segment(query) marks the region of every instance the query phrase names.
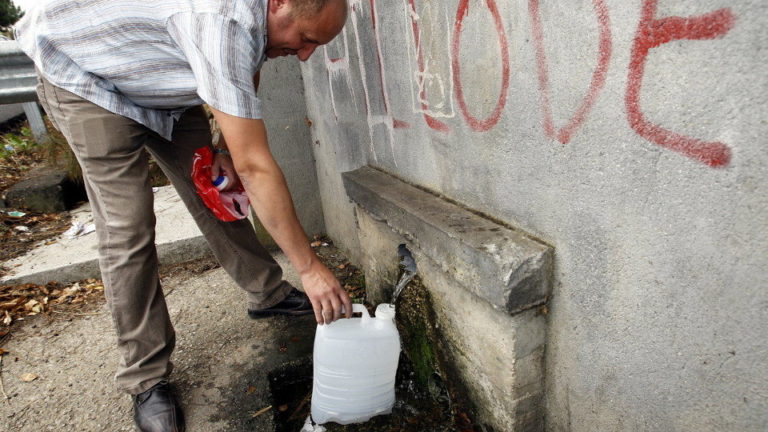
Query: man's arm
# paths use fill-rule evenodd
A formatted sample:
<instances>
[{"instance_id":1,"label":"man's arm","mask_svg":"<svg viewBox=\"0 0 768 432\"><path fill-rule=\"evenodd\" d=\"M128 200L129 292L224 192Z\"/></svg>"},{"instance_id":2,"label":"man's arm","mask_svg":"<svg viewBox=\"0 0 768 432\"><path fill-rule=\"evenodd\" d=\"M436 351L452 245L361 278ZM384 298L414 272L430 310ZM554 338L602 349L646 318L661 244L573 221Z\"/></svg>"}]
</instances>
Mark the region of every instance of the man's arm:
<instances>
[{"instance_id":1,"label":"man's arm","mask_svg":"<svg viewBox=\"0 0 768 432\"><path fill-rule=\"evenodd\" d=\"M300 276L303 287L312 304L318 324L329 323L341 317L342 305L348 319L351 315L351 301L334 276L320 261L310 246L306 235L298 220L283 173L272 156L268 146L265 125L261 119L248 119L232 116L211 108L232 156L234 167L244 187L258 218L286 255Z\"/></svg>"},{"instance_id":2,"label":"man's arm","mask_svg":"<svg viewBox=\"0 0 768 432\"><path fill-rule=\"evenodd\" d=\"M228 177L231 180L223 190L232 190L239 186L240 180L234 168L231 158L215 153L211 171L212 177L212 181L222 174ZM219 138L216 144L218 148L228 150L227 142L223 134L219 134ZM260 70L254 74L253 81L255 91L258 91L260 80Z\"/></svg>"}]
</instances>

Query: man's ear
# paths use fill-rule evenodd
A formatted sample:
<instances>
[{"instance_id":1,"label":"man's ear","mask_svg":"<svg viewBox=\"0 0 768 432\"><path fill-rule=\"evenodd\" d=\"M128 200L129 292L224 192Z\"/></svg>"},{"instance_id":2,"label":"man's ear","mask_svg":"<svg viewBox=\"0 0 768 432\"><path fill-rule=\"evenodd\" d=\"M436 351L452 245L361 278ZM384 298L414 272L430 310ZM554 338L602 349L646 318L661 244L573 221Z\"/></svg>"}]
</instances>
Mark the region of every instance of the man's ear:
<instances>
[{"instance_id":1,"label":"man's ear","mask_svg":"<svg viewBox=\"0 0 768 432\"><path fill-rule=\"evenodd\" d=\"M270 12L275 13L288 4L289 0L269 0L269 8Z\"/></svg>"}]
</instances>

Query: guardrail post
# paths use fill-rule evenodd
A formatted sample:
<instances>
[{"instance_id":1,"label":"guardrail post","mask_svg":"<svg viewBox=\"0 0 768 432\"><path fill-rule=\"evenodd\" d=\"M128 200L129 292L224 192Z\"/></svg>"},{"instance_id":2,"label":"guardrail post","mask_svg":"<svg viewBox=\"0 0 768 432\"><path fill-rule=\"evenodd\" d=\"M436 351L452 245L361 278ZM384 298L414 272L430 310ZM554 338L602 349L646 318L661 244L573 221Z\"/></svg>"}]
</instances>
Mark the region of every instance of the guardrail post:
<instances>
[{"instance_id":1,"label":"guardrail post","mask_svg":"<svg viewBox=\"0 0 768 432\"><path fill-rule=\"evenodd\" d=\"M7 104L22 103L34 137L39 142L44 142L47 136L47 132L37 100L37 95L35 89L37 82L35 67L33 62L21 49L17 42L11 41L0 41L0 104Z\"/></svg>"},{"instance_id":2,"label":"guardrail post","mask_svg":"<svg viewBox=\"0 0 768 432\"><path fill-rule=\"evenodd\" d=\"M48 132L42 116L41 110L37 102L24 102L22 105L27 118L29 122L31 131L36 142L40 144L44 143L48 136Z\"/></svg>"}]
</instances>

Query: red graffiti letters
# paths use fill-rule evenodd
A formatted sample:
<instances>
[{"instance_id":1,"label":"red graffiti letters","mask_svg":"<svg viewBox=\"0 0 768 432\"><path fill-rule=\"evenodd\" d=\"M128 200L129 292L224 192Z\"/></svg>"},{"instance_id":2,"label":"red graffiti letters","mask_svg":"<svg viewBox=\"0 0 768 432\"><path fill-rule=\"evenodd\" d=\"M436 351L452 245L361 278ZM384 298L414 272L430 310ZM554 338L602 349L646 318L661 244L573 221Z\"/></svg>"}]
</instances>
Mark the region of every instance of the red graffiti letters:
<instances>
[{"instance_id":1,"label":"red graffiti letters","mask_svg":"<svg viewBox=\"0 0 768 432\"><path fill-rule=\"evenodd\" d=\"M499 11L494 0L485 0L486 6L491 14L498 37L501 54L502 78L501 91L495 109L488 118L481 120L474 117L469 111L465 99L461 82L460 61L460 39L464 18L468 15L469 0L460 0L458 8L452 44L452 64L456 98L461 112L469 126L476 131L486 131L493 127L499 120L506 102L510 76L509 51L506 35Z\"/></svg>"},{"instance_id":2,"label":"red graffiti letters","mask_svg":"<svg viewBox=\"0 0 768 432\"><path fill-rule=\"evenodd\" d=\"M639 100L646 59L651 49L672 41L684 39L693 40L710 39L725 35L733 26L735 18L728 9L722 9L700 16L685 18L677 17L655 18L658 0L644 0L642 15L632 49L625 103L627 108L629 124L641 136L661 146L677 152L713 167L728 165L730 158L730 149L722 142L707 142L679 134L647 121L639 105Z\"/></svg>"},{"instance_id":3,"label":"red graffiti letters","mask_svg":"<svg viewBox=\"0 0 768 432\"><path fill-rule=\"evenodd\" d=\"M609 15L604 0L593 0L599 26L599 58L588 90L580 106L569 122L556 133L553 120L551 104L547 61L544 49L544 39L538 0L529 0L529 10L532 22L532 30L537 61L537 67L545 133L549 137L557 140L564 144L569 142L574 132L581 126L596 100L599 93L605 84L608 67L611 56L612 46Z\"/></svg>"},{"instance_id":4,"label":"red graffiti letters","mask_svg":"<svg viewBox=\"0 0 768 432\"><path fill-rule=\"evenodd\" d=\"M444 133L451 133L451 127L435 117L453 117L453 108L451 103L454 99L465 122L472 130L481 132L490 130L499 122L506 104L510 81L510 61L508 41L502 17L495 0L459 0L453 27L437 10L445 5L429 2L419 3L419 9L426 13L421 18L417 12L417 0L403 0L409 20L413 46L413 54L417 68L413 75L417 90L414 94L414 109L422 114L425 122L431 129ZM703 15L688 17L656 17L658 0L642 0L641 16L632 45L626 90L624 101L629 125L639 135L648 141L712 167L721 167L730 164L731 150L725 143L696 139L665 128L647 119L639 103L647 59L652 50L672 41L713 39L727 34L734 26L735 18L730 9L720 9ZM598 55L589 85L577 109L564 125L558 129L553 118L553 100L550 83L550 71L545 50L544 27L540 8L541 0L527 0L530 19L544 130L545 135L564 144L569 142L586 120L605 85L613 52L611 22L605 0L591 0L598 26ZM486 7L499 43L500 91L494 109L486 118L478 118L470 111L466 96L466 88L462 85L461 40L471 3L475 7ZM387 94L387 84L384 74L384 56L381 44L382 29L378 21L375 0L367 0L371 10L372 41L375 45L379 79L370 81L371 87L381 91L381 112L368 120L381 123L383 118L392 129L410 128L410 123L394 118ZM450 59L435 54L437 45L435 41L446 32L452 32ZM361 74L368 102L365 67L361 62ZM362 7L362 0L355 0L351 6ZM363 58L361 45L358 40L358 57ZM434 39L427 43L422 31ZM330 59L329 65L339 60L335 57ZM356 21L352 20L358 38Z\"/></svg>"}]
</instances>

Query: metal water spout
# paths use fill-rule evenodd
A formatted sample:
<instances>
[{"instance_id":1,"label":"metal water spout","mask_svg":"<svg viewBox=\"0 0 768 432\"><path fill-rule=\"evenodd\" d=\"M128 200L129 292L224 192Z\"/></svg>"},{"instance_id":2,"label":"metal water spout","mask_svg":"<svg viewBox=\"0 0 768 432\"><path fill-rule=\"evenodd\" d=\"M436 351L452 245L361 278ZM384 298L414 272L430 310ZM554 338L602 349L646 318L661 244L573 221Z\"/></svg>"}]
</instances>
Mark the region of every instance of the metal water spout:
<instances>
[{"instance_id":1,"label":"metal water spout","mask_svg":"<svg viewBox=\"0 0 768 432\"><path fill-rule=\"evenodd\" d=\"M411 253L405 245L405 244L398 245L398 254L400 257L400 264L404 267L404 271L399 280L395 288L392 298L391 304L395 304L397 299L402 291L415 276L417 273L417 268L416 263Z\"/></svg>"}]
</instances>

